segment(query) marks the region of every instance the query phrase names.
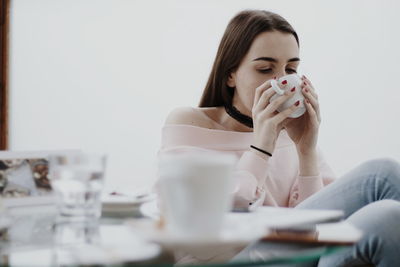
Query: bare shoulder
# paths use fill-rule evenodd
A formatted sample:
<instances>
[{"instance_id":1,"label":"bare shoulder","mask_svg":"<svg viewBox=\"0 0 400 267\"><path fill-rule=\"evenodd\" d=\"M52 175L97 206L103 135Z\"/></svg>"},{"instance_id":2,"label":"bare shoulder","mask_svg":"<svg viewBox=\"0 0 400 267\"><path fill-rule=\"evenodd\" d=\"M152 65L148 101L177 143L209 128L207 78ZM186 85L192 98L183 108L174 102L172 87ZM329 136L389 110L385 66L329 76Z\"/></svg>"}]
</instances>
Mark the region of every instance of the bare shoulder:
<instances>
[{"instance_id":1,"label":"bare shoulder","mask_svg":"<svg viewBox=\"0 0 400 267\"><path fill-rule=\"evenodd\" d=\"M181 107L180 107L171 111L167 117L166 122L165 120L165 125L175 124L179 124L196 126L206 128L215 128L215 122L207 115L210 109L206 108Z\"/></svg>"}]
</instances>

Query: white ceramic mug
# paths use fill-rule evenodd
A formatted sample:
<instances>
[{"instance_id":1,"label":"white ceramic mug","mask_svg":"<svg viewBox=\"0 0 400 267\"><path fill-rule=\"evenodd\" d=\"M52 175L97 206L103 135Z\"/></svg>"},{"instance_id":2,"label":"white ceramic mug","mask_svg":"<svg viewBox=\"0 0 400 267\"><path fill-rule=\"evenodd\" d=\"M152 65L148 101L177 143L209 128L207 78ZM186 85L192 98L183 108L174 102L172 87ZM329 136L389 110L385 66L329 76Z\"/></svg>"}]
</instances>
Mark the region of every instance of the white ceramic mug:
<instances>
[{"instance_id":1,"label":"white ceramic mug","mask_svg":"<svg viewBox=\"0 0 400 267\"><path fill-rule=\"evenodd\" d=\"M296 87L296 91L294 95L280 106L278 107L277 111L281 112L293 105L295 102L300 101L300 103L296 111L295 111L288 117L293 118L297 118L303 115L306 111L304 103L304 97L302 93L302 89L301 87L302 81L299 75L295 74L291 74L282 77L276 80L271 80L271 84L272 88L276 91L275 95L271 97L270 102L274 100L285 93L285 91L291 90L294 87ZM282 90L277 84L283 85ZM286 80L286 85L281 83Z\"/></svg>"},{"instance_id":2,"label":"white ceramic mug","mask_svg":"<svg viewBox=\"0 0 400 267\"><path fill-rule=\"evenodd\" d=\"M234 156L221 155L220 153L186 153L179 155L165 155L160 158L159 165L159 181L158 188L160 195L160 210L165 219L166 225L166 230L171 234L178 238L201 239L212 239L217 237L222 227L226 213L231 209L233 197L233 188L234 184L232 174L234 162Z\"/></svg>"}]
</instances>

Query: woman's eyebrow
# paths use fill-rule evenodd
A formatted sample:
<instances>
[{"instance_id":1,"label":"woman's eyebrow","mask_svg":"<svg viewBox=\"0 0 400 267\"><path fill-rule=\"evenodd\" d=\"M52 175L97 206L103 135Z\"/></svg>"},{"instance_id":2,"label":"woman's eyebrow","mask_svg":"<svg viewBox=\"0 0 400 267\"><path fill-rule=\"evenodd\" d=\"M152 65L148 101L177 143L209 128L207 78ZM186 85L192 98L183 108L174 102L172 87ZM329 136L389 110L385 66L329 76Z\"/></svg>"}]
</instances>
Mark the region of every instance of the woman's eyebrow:
<instances>
[{"instance_id":1,"label":"woman's eyebrow","mask_svg":"<svg viewBox=\"0 0 400 267\"><path fill-rule=\"evenodd\" d=\"M294 58L292 58L287 61L289 62L293 62L300 61L300 58L296 57Z\"/></svg>"},{"instance_id":2,"label":"woman's eyebrow","mask_svg":"<svg viewBox=\"0 0 400 267\"><path fill-rule=\"evenodd\" d=\"M274 58L270 57L260 57L253 60L254 61L262 61L260 60L265 61L274 62L274 63L278 62L278 60ZM292 62L299 61L301 60L297 57L293 58L292 58L287 61L288 62Z\"/></svg>"}]
</instances>

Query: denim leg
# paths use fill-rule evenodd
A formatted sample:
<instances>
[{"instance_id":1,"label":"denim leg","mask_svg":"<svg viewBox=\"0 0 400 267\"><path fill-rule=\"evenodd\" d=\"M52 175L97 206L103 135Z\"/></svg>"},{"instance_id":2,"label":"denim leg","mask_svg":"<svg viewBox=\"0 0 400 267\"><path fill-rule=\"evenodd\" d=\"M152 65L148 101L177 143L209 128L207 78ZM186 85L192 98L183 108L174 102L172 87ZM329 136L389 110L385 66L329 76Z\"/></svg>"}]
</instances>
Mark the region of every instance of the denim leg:
<instances>
[{"instance_id":1,"label":"denim leg","mask_svg":"<svg viewBox=\"0 0 400 267\"><path fill-rule=\"evenodd\" d=\"M372 264L378 266L400 266L400 165L396 161L385 159L378 159L364 163L333 183L307 199L298 205L297 208L334 209L339 209L343 210L348 221L361 229L364 233L364 237L355 245L346 250L334 255L321 258L318 266L363 266L367 264Z\"/></svg>"},{"instance_id":2,"label":"denim leg","mask_svg":"<svg viewBox=\"0 0 400 267\"><path fill-rule=\"evenodd\" d=\"M362 208L353 214L346 220L360 229L364 232L363 238L355 245L343 251L329 256L322 257L319 262L318 267L362 266L368 265L383 267L389 267L400 266L400 202L393 200L382 200L370 204Z\"/></svg>"},{"instance_id":3,"label":"denim leg","mask_svg":"<svg viewBox=\"0 0 400 267\"><path fill-rule=\"evenodd\" d=\"M318 209L339 209L344 211L346 218L358 210L370 203L380 200L387 199L400 200L400 164L394 160L386 159L378 159L367 161L334 182L308 198L298 205L296 208Z\"/></svg>"},{"instance_id":4,"label":"denim leg","mask_svg":"<svg viewBox=\"0 0 400 267\"><path fill-rule=\"evenodd\" d=\"M400 266L399 260L395 262L396 256L400 257L400 213L399 209L400 193L400 166L398 162L388 159L378 159L365 162L320 191L299 204L296 208L317 209L338 209L343 210L348 221L361 229L364 233L363 239L355 245L346 250L330 256L322 257L319 263L304 263L291 266L364 266L372 263L378 266ZM260 260L263 253L268 254L269 248L273 248L273 244L263 244L262 251L259 244L252 244L236 257L237 260ZM262 254L257 259L253 258L254 251ZM391 199L398 201L384 200Z\"/></svg>"}]
</instances>

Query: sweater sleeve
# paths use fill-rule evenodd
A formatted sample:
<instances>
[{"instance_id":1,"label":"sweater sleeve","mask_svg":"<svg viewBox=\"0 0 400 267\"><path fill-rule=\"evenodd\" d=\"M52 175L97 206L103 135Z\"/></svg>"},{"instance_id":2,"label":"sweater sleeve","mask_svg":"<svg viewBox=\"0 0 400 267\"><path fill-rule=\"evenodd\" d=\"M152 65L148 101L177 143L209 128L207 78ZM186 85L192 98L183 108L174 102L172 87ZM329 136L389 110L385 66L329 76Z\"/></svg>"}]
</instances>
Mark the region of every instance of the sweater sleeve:
<instances>
[{"instance_id":1,"label":"sweater sleeve","mask_svg":"<svg viewBox=\"0 0 400 267\"><path fill-rule=\"evenodd\" d=\"M269 189L265 186L269 176L269 161L260 157L252 151L246 151L240 158L236 166L235 175L237 187L235 191L235 207L248 207L255 208L264 204L272 206L278 206L277 203Z\"/></svg>"},{"instance_id":2,"label":"sweater sleeve","mask_svg":"<svg viewBox=\"0 0 400 267\"><path fill-rule=\"evenodd\" d=\"M321 150L318 149L318 164L319 174L315 176L302 176L298 175L292 187L290 192L288 206L290 207L294 207L312 195L320 190L325 186L331 183L335 180L336 176L326 161L323 155Z\"/></svg>"}]
</instances>

